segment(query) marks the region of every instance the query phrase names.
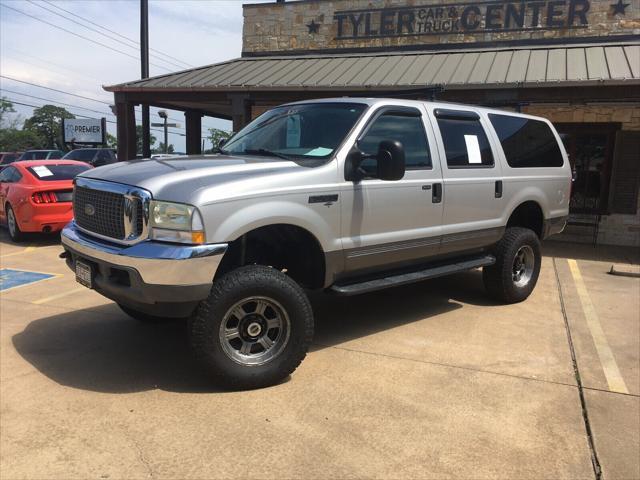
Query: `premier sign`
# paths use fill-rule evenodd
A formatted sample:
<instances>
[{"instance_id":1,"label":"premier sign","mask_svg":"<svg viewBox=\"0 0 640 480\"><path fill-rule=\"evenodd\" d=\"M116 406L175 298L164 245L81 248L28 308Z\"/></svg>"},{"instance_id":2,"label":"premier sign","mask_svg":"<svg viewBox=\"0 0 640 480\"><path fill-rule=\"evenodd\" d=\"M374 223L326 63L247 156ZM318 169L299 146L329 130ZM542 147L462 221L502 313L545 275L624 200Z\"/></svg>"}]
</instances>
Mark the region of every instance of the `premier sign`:
<instances>
[{"instance_id":1,"label":"premier sign","mask_svg":"<svg viewBox=\"0 0 640 480\"><path fill-rule=\"evenodd\" d=\"M468 33L579 28L587 27L589 23L588 16L590 5L589 0L556 0L542 1L520 0L517 1L477 3L453 3L434 6L418 6L357 10L335 12L334 17L337 34L335 40L433 34L434 35Z\"/></svg>"},{"instance_id":2,"label":"premier sign","mask_svg":"<svg viewBox=\"0 0 640 480\"><path fill-rule=\"evenodd\" d=\"M64 143L90 144L104 144L106 135L105 118L99 119L86 118L86 119L63 119Z\"/></svg>"}]
</instances>

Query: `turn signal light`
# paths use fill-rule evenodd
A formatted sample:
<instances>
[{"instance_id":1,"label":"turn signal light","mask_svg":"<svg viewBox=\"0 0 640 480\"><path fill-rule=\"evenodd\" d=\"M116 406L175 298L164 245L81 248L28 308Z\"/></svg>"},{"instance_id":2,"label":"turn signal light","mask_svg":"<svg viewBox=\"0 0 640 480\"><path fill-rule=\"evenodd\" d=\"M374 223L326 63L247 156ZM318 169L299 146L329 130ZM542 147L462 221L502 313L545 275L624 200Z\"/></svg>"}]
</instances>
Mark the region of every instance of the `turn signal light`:
<instances>
[{"instance_id":1,"label":"turn signal light","mask_svg":"<svg viewBox=\"0 0 640 480\"><path fill-rule=\"evenodd\" d=\"M38 204L49 203L54 203L59 202L55 192L37 192L32 195L32 200L33 198L34 203Z\"/></svg>"}]
</instances>

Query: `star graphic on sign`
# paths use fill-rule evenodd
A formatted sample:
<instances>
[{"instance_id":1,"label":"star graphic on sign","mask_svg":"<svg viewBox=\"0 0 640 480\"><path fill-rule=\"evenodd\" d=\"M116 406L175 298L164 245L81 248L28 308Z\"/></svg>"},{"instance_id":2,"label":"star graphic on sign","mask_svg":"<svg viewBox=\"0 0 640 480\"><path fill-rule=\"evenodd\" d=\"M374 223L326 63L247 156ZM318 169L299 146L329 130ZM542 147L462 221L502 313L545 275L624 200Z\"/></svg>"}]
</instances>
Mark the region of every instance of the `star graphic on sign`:
<instances>
[{"instance_id":1,"label":"star graphic on sign","mask_svg":"<svg viewBox=\"0 0 640 480\"><path fill-rule=\"evenodd\" d=\"M617 0L619 1L615 4L610 5L613 10L613 15L615 15L620 14L625 15L625 9L631 4L627 3L623 3L623 0Z\"/></svg>"},{"instance_id":2,"label":"star graphic on sign","mask_svg":"<svg viewBox=\"0 0 640 480\"><path fill-rule=\"evenodd\" d=\"M319 33L319 30L320 24L316 23L315 20L312 20L311 23L307 24L306 26L307 26L309 31L307 32L310 34L315 33Z\"/></svg>"}]
</instances>

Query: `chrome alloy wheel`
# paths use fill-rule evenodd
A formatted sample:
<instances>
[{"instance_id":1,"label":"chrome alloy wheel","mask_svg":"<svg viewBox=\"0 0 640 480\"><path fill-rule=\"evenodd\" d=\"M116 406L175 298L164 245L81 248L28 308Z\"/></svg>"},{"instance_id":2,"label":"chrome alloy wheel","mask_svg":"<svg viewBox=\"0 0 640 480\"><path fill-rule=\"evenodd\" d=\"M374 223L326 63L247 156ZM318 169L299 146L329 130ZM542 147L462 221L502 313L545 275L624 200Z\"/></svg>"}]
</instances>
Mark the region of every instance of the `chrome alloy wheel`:
<instances>
[{"instance_id":1,"label":"chrome alloy wheel","mask_svg":"<svg viewBox=\"0 0 640 480\"><path fill-rule=\"evenodd\" d=\"M223 350L230 359L242 365L262 365L272 360L282 352L288 343L290 332L290 321L287 313L280 303L268 297L256 296L243 299L235 304L226 312L220 325L219 338Z\"/></svg>"},{"instance_id":2,"label":"chrome alloy wheel","mask_svg":"<svg viewBox=\"0 0 640 480\"><path fill-rule=\"evenodd\" d=\"M523 245L517 252L513 261L512 274L512 280L517 287L524 287L529 283L533 275L535 264L535 256L532 248L528 245Z\"/></svg>"}]
</instances>

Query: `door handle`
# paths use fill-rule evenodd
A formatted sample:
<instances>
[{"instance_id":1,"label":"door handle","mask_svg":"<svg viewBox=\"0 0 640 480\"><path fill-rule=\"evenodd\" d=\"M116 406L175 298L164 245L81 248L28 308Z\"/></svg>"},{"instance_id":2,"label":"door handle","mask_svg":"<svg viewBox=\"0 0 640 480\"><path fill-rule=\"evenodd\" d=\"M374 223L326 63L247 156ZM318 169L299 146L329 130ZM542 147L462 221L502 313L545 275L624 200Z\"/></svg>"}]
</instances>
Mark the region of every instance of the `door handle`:
<instances>
[{"instance_id":1,"label":"door handle","mask_svg":"<svg viewBox=\"0 0 640 480\"><path fill-rule=\"evenodd\" d=\"M441 203L442 199L442 184L440 183L435 183L433 184L432 195L432 203Z\"/></svg>"},{"instance_id":2,"label":"door handle","mask_svg":"<svg viewBox=\"0 0 640 480\"><path fill-rule=\"evenodd\" d=\"M500 180L499 180L495 182L495 198L501 198L503 194L503 182Z\"/></svg>"}]
</instances>

